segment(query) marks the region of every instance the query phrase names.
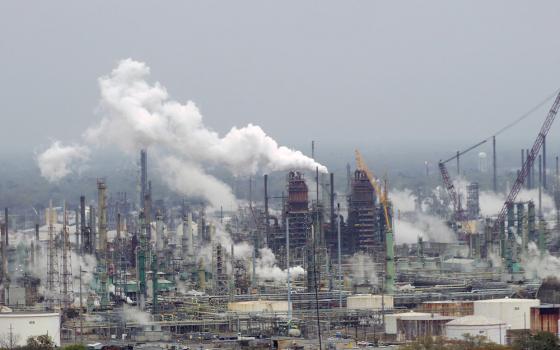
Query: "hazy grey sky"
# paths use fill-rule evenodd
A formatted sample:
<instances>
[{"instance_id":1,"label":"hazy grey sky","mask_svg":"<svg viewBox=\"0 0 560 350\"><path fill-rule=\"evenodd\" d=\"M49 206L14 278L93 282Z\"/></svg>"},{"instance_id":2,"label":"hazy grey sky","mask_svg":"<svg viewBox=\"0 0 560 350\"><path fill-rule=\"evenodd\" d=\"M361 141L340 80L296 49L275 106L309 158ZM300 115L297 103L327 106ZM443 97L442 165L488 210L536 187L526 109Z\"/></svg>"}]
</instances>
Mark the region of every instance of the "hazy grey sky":
<instances>
[{"instance_id":1,"label":"hazy grey sky","mask_svg":"<svg viewBox=\"0 0 560 350\"><path fill-rule=\"evenodd\" d=\"M301 147L313 139L324 145L399 147L404 150L446 144L452 149L474 142L498 129L560 87L559 2L555 1L484 1L196 1L4 1L0 2L0 149L33 150L48 144L50 138L76 142L85 128L101 118L95 112L99 97L97 78L110 72L119 59L130 57L147 63L152 68L152 79L161 82L176 100L195 100L205 117L205 124L222 133L234 126L256 123L282 144ZM545 114L541 111L502 138L504 143L518 142L529 147ZM556 125L551 136L559 135L560 127Z\"/></svg>"}]
</instances>

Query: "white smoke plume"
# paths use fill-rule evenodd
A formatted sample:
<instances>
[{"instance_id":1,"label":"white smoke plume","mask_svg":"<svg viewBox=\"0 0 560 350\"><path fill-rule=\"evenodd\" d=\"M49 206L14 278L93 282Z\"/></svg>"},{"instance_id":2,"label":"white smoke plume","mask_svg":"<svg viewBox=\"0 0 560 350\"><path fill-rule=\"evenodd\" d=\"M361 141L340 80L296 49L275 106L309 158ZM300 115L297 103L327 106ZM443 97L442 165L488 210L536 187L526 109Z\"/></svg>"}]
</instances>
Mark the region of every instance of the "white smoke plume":
<instances>
[{"instance_id":1,"label":"white smoke plume","mask_svg":"<svg viewBox=\"0 0 560 350\"><path fill-rule=\"evenodd\" d=\"M484 216L493 216L497 215L504 204L507 195L504 193L496 193L489 191L481 191L479 195L481 214ZM555 209L554 199L549 195L543 192L541 195L542 207L543 215L546 217L552 216ZM521 202L533 201L538 209L538 189L526 190L528 189L522 189L515 200Z\"/></svg>"},{"instance_id":2,"label":"white smoke plume","mask_svg":"<svg viewBox=\"0 0 560 350\"><path fill-rule=\"evenodd\" d=\"M389 193L390 199L394 206L395 211L406 212L411 212L415 211L415 197L410 189L404 188L406 189L400 190L393 189Z\"/></svg>"},{"instance_id":3,"label":"white smoke plume","mask_svg":"<svg viewBox=\"0 0 560 350\"><path fill-rule=\"evenodd\" d=\"M279 267L274 253L268 248L261 248L255 262L255 269L256 277L261 280L272 280L278 282L284 282L287 278L287 270ZM219 222L213 220L212 224L215 228L215 232L213 238L214 242L221 244L224 250L229 253L232 245L234 246L234 254L236 259L241 259L249 262L253 254L253 246L247 242L234 243L230 235ZM205 245L198 251L198 259L202 258L206 269L211 271L212 257L212 245ZM299 265L290 267L290 276L291 280L296 279L305 273L305 269ZM231 266L228 262L228 269L231 270Z\"/></svg>"},{"instance_id":4,"label":"white smoke plume","mask_svg":"<svg viewBox=\"0 0 560 350\"><path fill-rule=\"evenodd\" d=\"M361 284L368 283L373 285L377 285L379 281L376 272L376 265L373 260L372 257L363 253L355 253L352 257L350 261L351 263L353 284Z\"/></svg>"},{"instance_id":5,"label":"white smoke plume","mask_svg":"<svg viewBox=\"0 0 560 350\"><path fill-rule=\"evenodd\" d=\"M41 176L45 177L48 181L55 182L59 180L73 172L78 170L81 164L89 158L89 151L86 147L78 145L72 145L66 146L58 141L54 141L48 149L37 156L36 160L40 170Z\"/></svg>"},{"instance_id":6,"label":"white smoke plume","mask_svg":"<svg viewBox=\"0 0 560 350\"><path fill-rule=\"evenodd\" d=\"M152 323L152 319L150 314L146 312L140 310L136 307L130 306L126 304L123 304L122 312L121 316L129 323L134 323L142 325L147 325Z\"/></svg>"},{"instance_id":7,"label":"white smoke plume","mask_svg":"<svg viewBox=\"0 0 560 350\"><path fill-rule=\"evenodd\" d=\"M560 258L553 256L547 251L541 254L537 246L534 242L530 242L526 253L521 258L522 265L527 279L542 279L553 276L556 277L560 274Z\"/></svg>"},{"instance_id":8,"label":"white smoke plume","mask_svg":"<svg viewBox=\"0 0 560 350\"><path fill-rule=\"evenodd\" d=\"M231 208L235 207L235 198L231 188L227 185L213 176L208 174L197 164L171 156L169 156L162 159L160 165L160 174L169 188L185 196L198 197L207 199L213 208L220 208L220 206ZM192 185L197 183L197 187Z\"/></svg>"},{"instance_id":9,"label":"white smoke plume","mask_svg":"<svg viewBox=\"0 0 560 350\"><path fill-rule=\"evenodd\" d=\"M313 170L318 167L321 172L327 172L327 168L299 152L279 145L258 126L250 124L242 128L234 127L222 137L203 123L203 117L194 103L190 101L184 104L170 99L168 92L160 83L150 84L147 80L150 74L150 68L144 63L128 59L120 61L110 75L99 78L99 85L101 94L100 109L103 117L99 124L88 129L84 134L84 139L89 145L106 146L115 146L123 152L134 154L140 149L145 148L158 152L165 160L158 166L167 183L180 193L198 195L213 203L231 199L225 184L212 177L208 180L200 181L204 176L208 176L205 170L207 166L216 165L226 167L233 175L243 175L292 169ZM194 179L178 181L179 173L186 172L196 175ZM50 148L41 155L53 153ZM166 166L172 167L171 172L167 171ZM67 164L73 160L68 158ZM164 177L169 173L170 178ZM63 172L62 176L70 172Z\"/></svg>"},{"instance_id":10,"label":"white smoke plume","mask_svg":"<svg viewBox=\"0 0 560 350\"><path fill-rule=\"evenodd\" d=\"M394 222L395 242L398 244L409 244L416 243L419 236L423 237L424 241L448 243L456 241L456 237L454 233L446 224L442 219L422 213L417 213L413 216L404 216L400 218L395 218Z\"/></svg>"},{"instance_id":11,"label":"white smoke plume","mask_svg":"<svg viewBox=\"0 0 560 350\"><path fill-rule=\"evenodd\" d=\"M277 265L276 258L272 251L268 248L263 248L259 250L260 256L256 262L256 273L258 278L262 280L273 280L279 282L284 282L287 280L287 276L288 270L282 269ZM301 275L305 274L305 270L300 266L291 266L290 269L290 280L296 279Z\"/></svg>"}]
</instances>

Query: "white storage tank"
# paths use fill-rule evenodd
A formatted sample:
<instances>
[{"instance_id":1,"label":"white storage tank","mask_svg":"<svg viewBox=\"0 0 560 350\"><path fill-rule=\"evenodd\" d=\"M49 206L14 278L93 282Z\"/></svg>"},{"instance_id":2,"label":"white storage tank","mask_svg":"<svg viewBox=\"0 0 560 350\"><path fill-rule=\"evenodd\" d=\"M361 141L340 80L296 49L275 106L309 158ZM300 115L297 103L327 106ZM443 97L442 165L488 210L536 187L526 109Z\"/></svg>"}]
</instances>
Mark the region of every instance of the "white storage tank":
<instances>
[{"instance_id":1,"label":"white storage tank","mask_svg":"<svg viewBox=\"0 0 560 350\"><path fill-rule=\"evenodd\" d=\"M43 335L49 335L56 346L60 346L60 315L56 313L28 312L7 312L5 313L0 313L0 336L6 339L10 339L10 328L12 331L12 338L14 345L21 346L26 345L28 338Z\"/></svg>"},{"instance_id":2,"label":"white storage tank","mask_svg":"<svg viewBox=\"0 0 560 350\"><path fill-rule=\"evenodd\" d=\"M500 320L484 316L469 315L469 316L460 317L447 323L445 329L445 334L447 338L460 340L463 339L465 334L476 336L485 336L488 340L497 344L506 345L506 340L507 326L505 322Z\"/></svg>"},{"instance_id":3,"label":"white storage tank","mask_svg":"<svg viewBox=\"0 0 560 350\"><path fill-rule=\"evenodd\" d=\"M510 329L515 330L530 329L531 327L530 321L531 317L531 307L539 306L541 302L537 299L519 299L503 298L501 299L478 300L474 302L474 315L481 316L485 316L489 318L494 318L499 320L505 322Z\"/></svg>"},{"instance_id":4,"label":"white storage tank","mask_svg":"<svg viewBox=\"0 0 560 350\"><path fill-rule=\"evenodd\" d=\"M372 310L391 309L394 307L394 303L393 296L389 295L385 295L363 294L356 294L358 295L347 296L347 310Z\"/></svg>"},{"instance_id":5,"label":"white storage tank","mask_svg":"<svg viewBox=\"0 0 560 350\"><path fill-rule=\"evenodd\" d=\"M254 301L234 302L228 303L228 311L246 313L287 313L288 309L288 302L280 300L279 301L259 300Z\"/></svg>"}]
</instances>

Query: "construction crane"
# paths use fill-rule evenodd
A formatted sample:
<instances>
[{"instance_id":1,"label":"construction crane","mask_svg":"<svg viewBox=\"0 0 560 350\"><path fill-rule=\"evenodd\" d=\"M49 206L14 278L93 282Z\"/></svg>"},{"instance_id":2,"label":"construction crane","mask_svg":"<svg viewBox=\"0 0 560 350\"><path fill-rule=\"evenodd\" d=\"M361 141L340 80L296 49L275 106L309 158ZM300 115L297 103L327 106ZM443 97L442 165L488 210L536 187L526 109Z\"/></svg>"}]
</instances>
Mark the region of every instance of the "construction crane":
<instances>
[{"instance_id":1,"label":"construction crane","mask_svg":"<svg viewBox=\"0 0 560 350\"><path fill-rule=\"evenodd\" d=\"M445 187L451 199L453 206L455 218L456 221L465 221L466 217L465 213L461 205L461 202L458 194L446 168L445 164L453 160L457 159L457 166L459 170L459 157L489 141L486 139L460 152L458 150L457 154L448 159L444 161L439 161L438 165L443 181Z\"/></svg>"},{"instance_id":2,"label":"construction crane","mask_svg":"<svg viewBox=\"0 0 560 350\"><path fill-rule=\"evenodd\" d=\"M493 135L460 152L458 150L455 155L444 161L440 160L438 164L445 187L451 199L454 209L456 221L461 221L465 220L465 214L461 207L461 205L459 197L447 171L445 164L453 160L457 159L457 168L459 174L459 157L484 144L492 138L495 143L495 137L503 133L531 115L532 113L536 111L559 93L560 89L556 89L553 93L549 95L544 99L514 120L497 131ZM494 189L496 186L495 170L494 168ZM494 167L495 165L495 153L494 155Z\"/></svg>"},{"instance_id":3,"label":"construction crane","mask_svg":"<svg viewBox=\"0 0 560 350\"><path fill-rule=\"evenodd\" d=\"M550 110L527 157L524 162L521 170L518 174L517 178L507 197L505 202L500 211L494 223L493 230L494 239L500 233L500 229L506 217L508 206L513 204L529 172L531 166L539 153L544 142L545 138L548 133L560 107L560 94L559 92Z\"/></svg>"},{"instance_id":4,"label":"construction crane","mask_svg":"<svg viewBox=\"0 0 560 350\"><path fill-rule=\"evenodd\" d=\"M369 170L362 156L358 150L355 150L356 165L358 170L363 171L376 192L383 209L386 227L386 255L385 278L385 283L384 288L386 293L390 294L394 293L395 285L395 271L393 233L392 221L388 209L390 205L388 198L387 189L382 189L372 171Z\"/></svg>"}]
</instances>

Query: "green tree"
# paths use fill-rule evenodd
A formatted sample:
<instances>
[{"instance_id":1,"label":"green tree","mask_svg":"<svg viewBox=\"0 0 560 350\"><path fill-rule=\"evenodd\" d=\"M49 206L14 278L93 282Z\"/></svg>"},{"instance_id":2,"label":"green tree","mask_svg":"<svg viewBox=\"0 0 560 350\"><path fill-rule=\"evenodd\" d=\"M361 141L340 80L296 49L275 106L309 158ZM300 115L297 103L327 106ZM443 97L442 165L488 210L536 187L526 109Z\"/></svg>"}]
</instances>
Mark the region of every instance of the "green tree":
<instances>
[{"instance_id":1,"label":"green tree","mask_svg":"<svg viewBox=\"0 0 560 350\"><path fill-rule=\"evenodd\" d=\"M560 345L557 338L554 334L547 332L539 332L537 334L522 338L516 341L513 346L515 350L560 350Z\"/></svg>"},{"instance_id":2,"label":"green tree","mask_svg":"<svg viewBox=\"0 0 560 350\"><path fill-rule=\"evenodd\" d=\"M49 335L38 335L40 336L33 337L29 337L27 341L27 345L23 348L25 349L34 350L50 350L55 348L55 345L52 339Z\"/></svg>"}]
</instances>

